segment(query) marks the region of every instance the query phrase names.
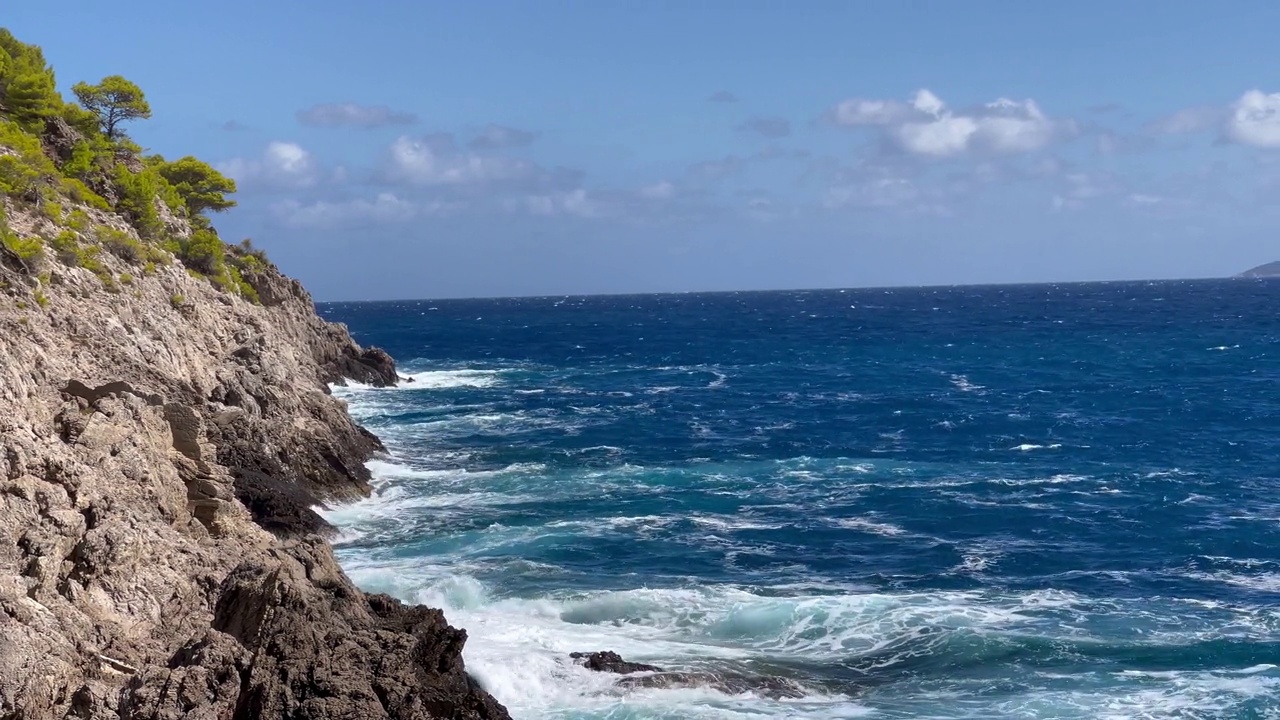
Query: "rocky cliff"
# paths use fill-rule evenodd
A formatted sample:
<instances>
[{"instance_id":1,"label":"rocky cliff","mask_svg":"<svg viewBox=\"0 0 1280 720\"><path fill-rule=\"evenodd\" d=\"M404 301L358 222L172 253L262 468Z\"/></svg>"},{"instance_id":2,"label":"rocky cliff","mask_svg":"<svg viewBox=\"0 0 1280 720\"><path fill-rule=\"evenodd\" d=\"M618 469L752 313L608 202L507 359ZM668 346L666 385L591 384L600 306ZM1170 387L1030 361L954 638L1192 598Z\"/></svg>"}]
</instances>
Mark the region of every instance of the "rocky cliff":
<instances>
[{"instance_id":1,"label":"rocky cliff","mask_svg":"<svg viewBox=\"0 0 1280 720\"><path fill-rule=\"evenodd\" d=\"M348 377L370 385L396 382L394 364L382 351L357 347L344 328L320 320L306 291L270 266L245 275L261 304L219 289L166 256L141 271L138 264L103 251L92 269L59 261L49 247L31 257L0 248L0 719L41 720L47 718L507 718L506 711L467 675L462 658L466 632L448 626L442 612L359 591L336 565L313 503L357 498L370 490L364 461L382 446L352 421L326 384ZM59 228L10 199L5 210L16 237L52 237ZM138 237L126 223L85 206L95 223Z\"/></svg>"}]
</instances>

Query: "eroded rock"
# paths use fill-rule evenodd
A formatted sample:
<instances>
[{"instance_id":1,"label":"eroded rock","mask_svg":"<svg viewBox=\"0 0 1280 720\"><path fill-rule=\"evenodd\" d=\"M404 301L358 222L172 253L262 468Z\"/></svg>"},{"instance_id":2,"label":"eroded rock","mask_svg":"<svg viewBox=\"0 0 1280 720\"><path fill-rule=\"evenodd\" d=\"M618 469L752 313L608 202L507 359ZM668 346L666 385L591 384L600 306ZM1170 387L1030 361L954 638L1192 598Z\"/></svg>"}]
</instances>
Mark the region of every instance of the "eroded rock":
<instances>
[{"instance_id":1,"label":"eroded rock","mask_svg":"<svg viewBox=\"0 0 1280 720\"><path fill-rule=\"evenodd\" d=\"M304 288L270 268L254 274L264 305L229 296L173 263L148 274L107 252L99 256L106 271L135 276L127 291L111 292L90 270L47 261L43 306L30 302L33 269L0 246L0 287L27 302L0 302L0 718L31 720L95 719L426 718L501 720L507 712L468 676L461 655L467 634L448 625L442 612L360 592L341 571L321 535L328 527L311 505L362 497L370 488L365 461L383 448L378 439L354 423L327 386L344 378L376 386L396 382L394 363L384 352L358 347L345 328L319 319ZM46 220L7 202L12 231L28 235L48 229ZM90 208L79 208L95 223L128 230L118 217Z\"/></svg>"},{"instance_id":2,"label":"eroded rock","mask_svg":"<svg viewBox=\"0 0 1280 720\"><path fill-rule=\"evenodd\" d=\"M749 693L775 699L805 697L805 689L799 684L786 678L749 674L727 671L668 671L656 666L626 661L613 651L573 652L569 656L589 670L627 675L616 682L615 687L623 689L652 688L709 688L726 694L737 695Z\"/></svg>"}]
</instances>

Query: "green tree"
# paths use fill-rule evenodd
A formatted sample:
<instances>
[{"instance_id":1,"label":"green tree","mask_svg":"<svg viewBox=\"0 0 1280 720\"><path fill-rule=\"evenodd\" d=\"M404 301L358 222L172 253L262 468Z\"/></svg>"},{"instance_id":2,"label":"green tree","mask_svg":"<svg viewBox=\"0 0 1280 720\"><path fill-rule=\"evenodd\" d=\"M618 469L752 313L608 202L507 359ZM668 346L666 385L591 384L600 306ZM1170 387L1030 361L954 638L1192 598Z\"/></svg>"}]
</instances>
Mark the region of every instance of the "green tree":
<instances>
[{"instance_id":1,"label":"green tree","mask_svg":"<svg viewBox=\"0 0 1280 720\"><path fill-rule=\"evenodd\" d=\"M36 132L42 129L45 118L55 114L63 103L56 90L54 73L47 64L40 47L19 42L7 29L0 29L0 111L18 123L26 130Z\"/></svg>"},{"instance_id":2,"label":"green tree","mask_svg":"<svg viewBox=\"0 0 1280 720\"><path fill-rule=\"evenodd\" d=\"M123 134L119 127L120 123L133 120L151 118L151 109L141 89L135 84L119 75L105 77L98 85L92 85L82 82L75 84L72 89L82 105L97 116L103 132L112 140L120 139Z\"/></svg>"},{"instance_id":3,"label":"green tree","mask_svg":"<svg viewBox=\"0 0 1280 720\"><path fill-rule=\"evenodd\" d=\"M187 156L173 162L160 164L158 168L159 172L177 191L182 198L190 214L195 215L208 211L219 212L235 206L236 202L227 198L227 194L237 192L234 180L223 175L210 165L192 156Z\"/></svg>"}]
</instances>

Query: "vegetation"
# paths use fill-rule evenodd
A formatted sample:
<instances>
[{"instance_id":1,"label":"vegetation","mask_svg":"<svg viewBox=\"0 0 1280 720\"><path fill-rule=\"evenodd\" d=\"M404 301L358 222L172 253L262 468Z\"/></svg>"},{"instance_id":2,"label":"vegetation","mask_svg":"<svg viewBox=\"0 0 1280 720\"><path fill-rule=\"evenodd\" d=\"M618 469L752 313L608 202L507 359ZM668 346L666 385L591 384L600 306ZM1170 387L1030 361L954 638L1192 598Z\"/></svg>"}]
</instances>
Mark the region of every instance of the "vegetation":
<instances>
[{"instance_id":1,"label":"vegetation","mask_svg":"<svg viewBox=\"0 0 1280 720\"><path fill-rule=\"evenodd\" d=\"M47 118L57 113L63 104L57 94L54 73L46 62L39 47L19 42L7 29L0 29L0 112L28 131L39 131Z\"/></svg>"},{"instance_id":2,"label":"vegetation","mask_svg":"<svg viewBox=\"0 0 1280 720\"><path fill-rule=\"evenodd\" d=\"M90 85L84 82L78 83L71 88L83 107L97 117L102 131L108 139L116 140L121 137L120 123L138 119L147 119L151 117L151 109L142 91L137 85L121 76L115 75L106 77L96 85Z\"/></svg>"},{"instance_id":3,"label":"vegetation","mask_svg":"<svg viewBox=\"0 0 1280 720\"><path fill-rule=\"evenodd\" d=\"M25 261L33 259L43 251L43 241L39 238L23 239L11 231L8 224L3 205L0 205L0 244L16 254L21 259Z\"/></svg>"},{"instance_id":4,"label":"vegetation","mask_svg":"<svg viewBox=\"0 0 1280 720\"><path fill-rule=\"evenodd\" d=\"M150 118L152 110L142 89L124 77L111 75L94 84L80 82L71 87L77 102L68 102L58 93L55 76L39 47L20 42L7 30L0 28L0 202L44 217L56 230L36 229L49 237L22 238L10 231L0 211L0 241L23 259L35 259L47 244L61 263L90 269L111 289L116 281L103 259L103 251L139 268L142 275L150 276L177 256L192 274L207 279L218 287L256 302L257 295L245 278L268 268L266 256L247 241L231 248L222 242L207 216L234 207L235 182L201 160L189 155L171 162L157 154L144 156L142 148L125 134L127 124ZM129 223L132 233L103 224L94 211L116 213ZM121 272L119 283L132 284L135 275Z\"/></svg>"},{"instance_id":5,"label":"vegetation","mask_svg":"<svg viewBox=\"0 0 1280 720\"><path fill-rule=\"evenodd\" d=\"M160 162L157 168L160 174L176 191L191 214L196 215L207 211L220 212L235 206L235 201L229 199L225 196L236 191L235 181L224 176L211 166L191 156L187 156L171 163Z\"/></svg>"}]
</instances>

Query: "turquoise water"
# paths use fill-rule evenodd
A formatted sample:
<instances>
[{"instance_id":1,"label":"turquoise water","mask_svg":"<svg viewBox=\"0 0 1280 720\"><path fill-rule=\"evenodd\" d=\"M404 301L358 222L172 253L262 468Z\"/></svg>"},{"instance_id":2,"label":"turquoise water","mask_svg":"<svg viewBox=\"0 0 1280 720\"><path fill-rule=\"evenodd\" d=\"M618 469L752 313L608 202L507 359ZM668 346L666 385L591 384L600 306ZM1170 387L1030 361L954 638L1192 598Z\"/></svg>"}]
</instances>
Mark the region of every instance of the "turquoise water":
<instances>
[{"instance_id":1,"label":"turquoise water","mask_svg":"<svg viewBox=\"0 0 1280 720\"><path fill-rule=\"evenodd\" d=\"M356 416L387 443L392 456L372 463L379 492L368 501L326 511L342 531L339 558L361 586L440 606L471 635L465 655L470 670L519 718L1280 718L1280 283L1261 281L1187 282L327 304L322 314L348 324L360 342L384 346L416 381L396 389L337 388ZM723 695L710 690L621 690L566 661L568 651L604 649L674 669L730 669L787 676L806 687L802 701Z\"/></svg>"}]
</instances>

